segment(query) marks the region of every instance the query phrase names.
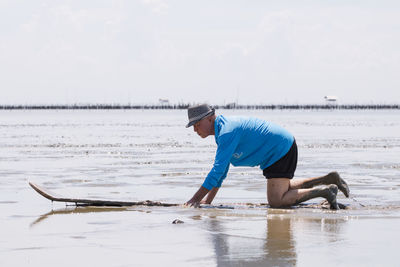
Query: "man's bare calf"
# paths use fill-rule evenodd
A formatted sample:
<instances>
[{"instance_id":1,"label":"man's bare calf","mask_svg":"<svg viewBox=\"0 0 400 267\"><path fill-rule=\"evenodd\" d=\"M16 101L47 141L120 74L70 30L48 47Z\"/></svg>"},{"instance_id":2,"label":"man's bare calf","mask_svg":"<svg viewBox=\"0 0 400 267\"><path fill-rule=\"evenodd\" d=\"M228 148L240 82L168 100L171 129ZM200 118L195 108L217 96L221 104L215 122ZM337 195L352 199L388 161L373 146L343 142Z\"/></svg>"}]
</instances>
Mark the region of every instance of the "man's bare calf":
<instances>
[{"instance_id":1,"label":"man's bare calf","mask_svg":"<svg viewBox=\"0 0 400 267\"><path fill-rule=\"evenodd\" d=\"M347 197L349 197L349 192L350 194L349 188L347 184L340 176L337 172L332 172L324 176L312 178L305 179L293 180L294 183L291 183L291 188L311 188L320 185L326 185L335 184L342 193Z\"/></svg>"},{"instance_id":2,"label":"man's bare calf","mask_svg":"<svg viewBox=\"0 0 400 267\"><path fill-rule=\"evenodd\" d=\"M314 188L306 194L299 198L296 204L306 201L313 198L322 197L326 199L329 203L330 204L330 208L334 210L338 210L339 208L336 198L338 190L338 187L334 184L329 184L331 185L326 185L321 187L315 188Z\"/></svg>"}]
</instances>

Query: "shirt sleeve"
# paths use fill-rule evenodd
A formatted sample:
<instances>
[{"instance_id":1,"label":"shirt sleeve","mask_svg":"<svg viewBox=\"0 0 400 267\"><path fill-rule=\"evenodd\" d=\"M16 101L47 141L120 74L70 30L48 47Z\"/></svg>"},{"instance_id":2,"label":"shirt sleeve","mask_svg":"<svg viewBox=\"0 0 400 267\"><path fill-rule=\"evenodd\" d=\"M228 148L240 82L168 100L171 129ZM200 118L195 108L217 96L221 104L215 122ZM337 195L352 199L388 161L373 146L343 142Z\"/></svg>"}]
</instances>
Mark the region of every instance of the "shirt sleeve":
<instances>
[{"instance_id":1,"label":"shirt sleeve","mask_svg":"<svg viewBox=\"0 0 400 267\"><path fill-rule=\"evenodd\" d=\"M220 187L228 172L229 168L230 160L238 145L240 139L240 135L234 132L230 132L220 136L218 142L218 146L214 162L213 167L207 176L202 186L209 190L210 190L214 187Z\"/></svg>"},{"instance_id":2,"label":"shirt sleeve","mask_svg":"<svg viewBox=\"0 0 400 267\"><path fill-rule=\"evenodd\" d=\"M218 187L221 187L222 183L226 177L229 170L230 165L229 163L224 173L220 179L219 180L216 186L216 187L220 188Z\"/></svg>"}]
</instances>

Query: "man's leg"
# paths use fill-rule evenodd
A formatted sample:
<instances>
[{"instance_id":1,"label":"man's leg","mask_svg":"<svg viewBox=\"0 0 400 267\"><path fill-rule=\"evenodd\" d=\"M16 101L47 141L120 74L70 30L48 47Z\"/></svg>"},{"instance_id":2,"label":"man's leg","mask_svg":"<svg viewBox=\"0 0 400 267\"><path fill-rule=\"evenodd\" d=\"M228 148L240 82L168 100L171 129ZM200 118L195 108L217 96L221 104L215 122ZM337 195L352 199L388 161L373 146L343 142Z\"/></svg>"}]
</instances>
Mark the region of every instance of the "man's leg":
<instances>
[{"instance_id":1,"label":"man's leg","mask_svg":"<svg viewBox=\"0 0 400 267\"><path fill-rule=\"evenodd\" d=\"M287 178L272 178L267 180L267 196L269 205L274 208L285 207L300 203L314 198L321 197L326 199L330 204L332 209L339 209L338 205L336 201L336 196L338 191L338 187L333 184L315 188L290 189L291 180Z\"/></svg>"},{"instance_id":2,"label":"man's leg","mask_svg":"<svg viewBox=\"0 0 400 267\"><path fill-rule=\"evenodd\" d=\"M346 182L341 178L337 172L332 172L324 176L312 178L298 179L294 179L290 181L290 189L298 189L311 188L315 186L321 185L325 185L336 184L339 190L343 192L343 194L347 197L349 197L349 188Z\"/></svg>"}]
</instances>

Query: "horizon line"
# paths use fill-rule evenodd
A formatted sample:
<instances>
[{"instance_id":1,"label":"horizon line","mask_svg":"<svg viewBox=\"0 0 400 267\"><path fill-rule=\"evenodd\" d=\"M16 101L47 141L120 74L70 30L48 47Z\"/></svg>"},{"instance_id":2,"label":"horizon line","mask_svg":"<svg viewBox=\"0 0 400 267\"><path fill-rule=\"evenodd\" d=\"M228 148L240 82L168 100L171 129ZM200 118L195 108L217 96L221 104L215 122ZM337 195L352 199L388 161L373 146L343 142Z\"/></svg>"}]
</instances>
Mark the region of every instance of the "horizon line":
<instances>
[{"instance_id":1,"label":"horizon line","mask_svg":"<svg viewBox=\"0 0 400 267\"><path fill-rule=\"evenodd\" d=\"M28 104L30 105L22 104L13 104L1 105L0 103L0 110L55 110L59 109L66 110L85 109L89 110L126 109L187 109L191 104ZM339 104L335 103L317 104L250 104L246 105L231 103L230 104L220 105L210 105L217 109L268 109L272 110L277 109L303 109L307 110L312 109L400 109L400 104Z\"/></svg>"}]
</instances>

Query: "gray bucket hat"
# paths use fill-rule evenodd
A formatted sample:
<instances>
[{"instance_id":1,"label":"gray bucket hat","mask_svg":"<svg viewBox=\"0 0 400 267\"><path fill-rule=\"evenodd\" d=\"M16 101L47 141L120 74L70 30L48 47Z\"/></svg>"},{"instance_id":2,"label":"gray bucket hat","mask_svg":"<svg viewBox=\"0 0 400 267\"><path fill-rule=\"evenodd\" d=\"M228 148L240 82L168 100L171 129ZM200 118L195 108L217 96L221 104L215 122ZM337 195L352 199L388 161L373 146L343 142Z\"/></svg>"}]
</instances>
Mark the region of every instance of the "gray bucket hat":
<instances>
[{"instance_id":1,"label":"gray bucket hat","mask_svg":"<svg viewBox=\"0 0 400 267\"><path fill-rule=\"evenodd\" d=\"M210 106L206 104L199 104L201 105L192 106L188 108L188 116L189 122L186 126L186 128L187 128L193 125L202 119L215 113L215 109Z\"/></svg>"}]
</instances>

